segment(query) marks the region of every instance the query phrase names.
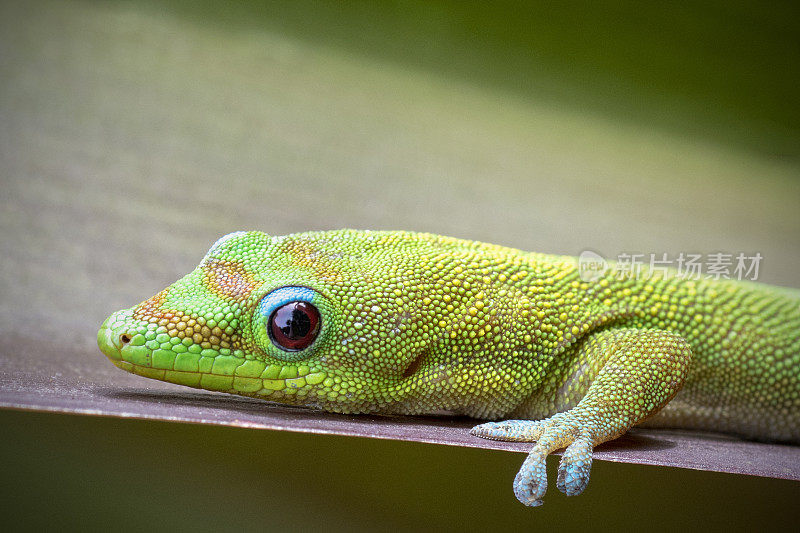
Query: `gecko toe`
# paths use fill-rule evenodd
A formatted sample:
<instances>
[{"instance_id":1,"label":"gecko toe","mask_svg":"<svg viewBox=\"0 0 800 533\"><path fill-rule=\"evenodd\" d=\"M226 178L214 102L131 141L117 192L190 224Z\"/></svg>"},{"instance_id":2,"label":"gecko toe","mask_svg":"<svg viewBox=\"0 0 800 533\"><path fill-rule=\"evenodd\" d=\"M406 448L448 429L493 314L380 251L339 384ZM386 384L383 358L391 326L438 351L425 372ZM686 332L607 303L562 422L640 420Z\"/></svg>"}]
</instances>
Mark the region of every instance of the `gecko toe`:
<instances>
[{"instance_id":1,"label":"gecko toe","mask_svg":"<svg viewBox=\"0 0 800 533\"><path fill-rule=\"evenodd\" d=\"M472 435L491 440L526 442L534 442L540 437L546 427L543 421L517 420L508 420L499 422L489 422L475 426L469 431Z\"/></svg>"},{"instance_id":2,"label":"gecko toe","mask_svg":"<svg viewBox=\"0 0 800 533\"><path fill-rule=\"evenodd\" d=\"M585 489L589 482L592 459L592 442L587 438L579 438L572 443L565 451L561 459L559 466L557 480L557 488L562 492L568 496L572 496L580 494Z\"/></svg>"},{"instance_id":3,"label":"gecko toe","mask_svg":"<svg viewBox=\"0 0 800 533\"><path fill-rule=\"evenodd\" d=\"M546 465L546 453L542 453L534 450L526 459L516 476L514 481L513 488L515 495L520 502L527 506L536 507L542 505L542 500L547 488Z\"/></svg>"}]
</instances>

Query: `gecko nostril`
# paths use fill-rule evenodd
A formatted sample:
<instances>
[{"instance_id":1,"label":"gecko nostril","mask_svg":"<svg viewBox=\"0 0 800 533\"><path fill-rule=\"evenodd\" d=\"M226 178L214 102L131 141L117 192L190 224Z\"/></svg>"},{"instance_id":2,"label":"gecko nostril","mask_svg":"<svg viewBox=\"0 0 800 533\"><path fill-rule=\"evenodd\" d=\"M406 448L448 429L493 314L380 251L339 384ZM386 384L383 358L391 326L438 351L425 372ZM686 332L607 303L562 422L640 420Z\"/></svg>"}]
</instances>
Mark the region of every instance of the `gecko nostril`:
<instances>
[{"instance_id":1,"label":"gecko nostril","mask_svg":"<svg viewBox=\"0 0 800 533\"><path fill-rule=\"evenodd\" d=\"M121 334L119 338L122 344L127 344L131 341L131 337L129 335L125 334Z\"/></svg>"}]
</instances>

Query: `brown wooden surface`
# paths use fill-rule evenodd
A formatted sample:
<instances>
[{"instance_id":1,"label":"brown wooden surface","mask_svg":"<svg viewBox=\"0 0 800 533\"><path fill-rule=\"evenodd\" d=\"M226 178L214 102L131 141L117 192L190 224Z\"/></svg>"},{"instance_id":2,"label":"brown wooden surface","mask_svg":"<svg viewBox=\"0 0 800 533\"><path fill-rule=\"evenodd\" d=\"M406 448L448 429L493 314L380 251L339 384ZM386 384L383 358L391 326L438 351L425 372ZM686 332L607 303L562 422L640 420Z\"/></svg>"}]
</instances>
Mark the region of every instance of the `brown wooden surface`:
<instances>
[{"instance_id":1,"label":"brown wooden surface","mask_svg":"<svg viewBox=\"0 0 800 533\"><path fill-rule=\"evenodd\" d=\"M475 421L463 418L352 416L331 414L217 393L198 391L125 373L108 364L98 364L98 354L93 350L83 351L44 341L31 341L11 335L5 338L16 348L13 356L0 352L0 407L231 426L400 440L524 452L531 447L526 443L502 443L473 437L467 432ZM622 462L669 466L800 480L800 447L754 443L723 436L698 434L691 432L635 429L626 436L597 448L594 459Z\"/></svg>"}]
</instances>

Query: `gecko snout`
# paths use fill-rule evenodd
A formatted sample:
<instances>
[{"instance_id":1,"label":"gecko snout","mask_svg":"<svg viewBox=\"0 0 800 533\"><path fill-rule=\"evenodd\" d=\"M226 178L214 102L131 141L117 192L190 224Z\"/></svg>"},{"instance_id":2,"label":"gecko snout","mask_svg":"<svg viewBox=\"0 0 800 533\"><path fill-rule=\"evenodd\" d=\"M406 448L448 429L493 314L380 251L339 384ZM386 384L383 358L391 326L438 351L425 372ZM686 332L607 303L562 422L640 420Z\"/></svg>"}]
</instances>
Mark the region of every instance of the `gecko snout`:
<instances>
[{"instance_id":1,"label":"gecko snout","mask_svg":"<svg viewBox=\"0 0 800 533\"><path fill-rule=\"evenodd\" d=\"M134 344L143 344L136 341L135 336L138 334L118 319L119 313L115 313L108 318L103 324L98 332L98 345L102 352L113 361L117 361L123 359L123 353L140 348Z\"/></svg>"}]
</instances>

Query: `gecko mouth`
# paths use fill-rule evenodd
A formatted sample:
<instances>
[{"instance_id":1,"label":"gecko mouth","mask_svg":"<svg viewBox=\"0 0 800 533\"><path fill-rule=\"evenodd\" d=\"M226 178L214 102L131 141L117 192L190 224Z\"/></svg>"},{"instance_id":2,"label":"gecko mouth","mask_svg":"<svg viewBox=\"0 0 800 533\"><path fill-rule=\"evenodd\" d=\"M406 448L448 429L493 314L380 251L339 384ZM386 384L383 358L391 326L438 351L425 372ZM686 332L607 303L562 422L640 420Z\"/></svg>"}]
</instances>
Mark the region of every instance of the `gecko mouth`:
<instances>
[{"instance_id":1,"label":"gecko mouth","mask_svg":"<svg viewBox=\"0 0 800 533\"><path fill-rule=\"evenodd\" d=\"M212 372L176 370L168 368L162 368L132 362L122 359L116 360L112 358L112 363L119 368L128 372L145 377L191 387L249 396L266 397L278 392L284 395L292 395L302 390L319 384L326 380L327 376L326 372L310 372L304 368L291 367L290 377L259 378L217 373ZM264 371L269 372L271 367Z\"/></svg>"},{"instance_id":2,"label":"gecko mouth","mask_svg":"<svg viewBox=\"0 0 800 533\"><path fill-rule=\"evenodd\" d=\"M275 394L284 396L291 395L302 396L315 386L330 386L327 372L304 365L270 365L265 362L237 356L233 354L207 354L180 346L181 350L177 350L170 342L164 343L154 349L145 343L145 335L129 329L113 327L119 316L126 316L123 311L108 317L98 332L97 341L100 349L114 365L123 370L141 376L191 387L250 396L266 397Z\"/></svg>"}]
</instances>

